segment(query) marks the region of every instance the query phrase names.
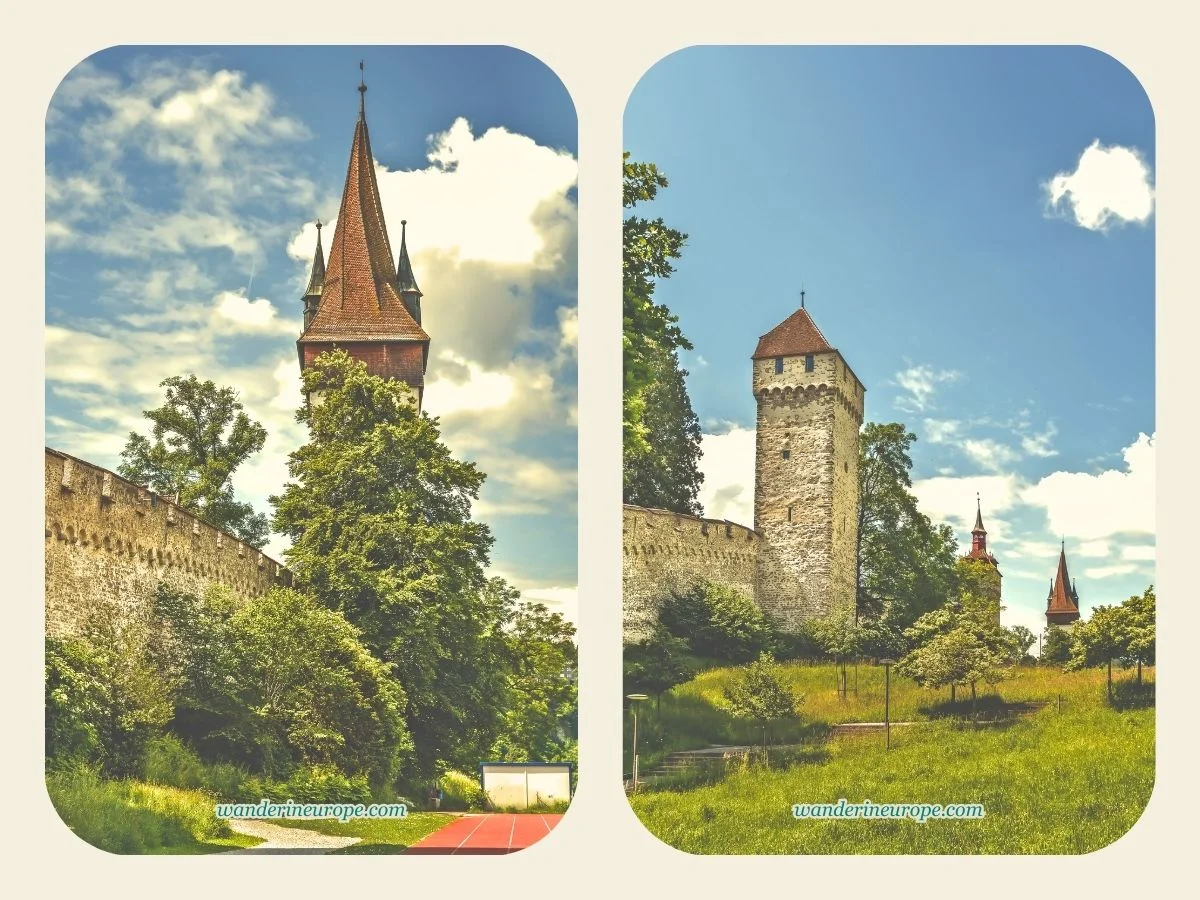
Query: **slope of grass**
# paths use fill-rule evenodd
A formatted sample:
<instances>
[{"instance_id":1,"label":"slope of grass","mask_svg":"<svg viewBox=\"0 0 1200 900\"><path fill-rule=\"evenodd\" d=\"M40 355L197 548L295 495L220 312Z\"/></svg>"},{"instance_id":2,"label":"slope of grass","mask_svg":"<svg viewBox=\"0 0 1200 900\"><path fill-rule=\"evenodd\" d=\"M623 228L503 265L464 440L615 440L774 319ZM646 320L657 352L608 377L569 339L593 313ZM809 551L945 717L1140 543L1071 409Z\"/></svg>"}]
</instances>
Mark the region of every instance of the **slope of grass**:
<instances>
[{"instance_id":1,"label":"slope of grass","mask_svg":"<svg viewBox=\"0 0 1200 900\"><path fill-rule=\"evenodd\" d=\"M106 780L87 770L71 770L48 774L46 781L48 793L61 819L81 839L105 851L118 854L201 854L257 845L258 839L237 834L214 815L215 798L208 793L133 781Z\"/></svg>"},{"instance_id":2,"label":"slope of grass","mask_svg":"<svg viewBox=\"0 0 1200 900\"><path fill-rule=\"evenodd\" d=\"M1106 706L1103 672L1066 674L1030 668L1000 687L1004 702L1044 703L1036 711L993 727L978 728L959 720L943 719L893 731L893 750L886 752L877 736L832 740L825 750L780 771L754 767L734 772L716 784L677 792L646 792L630 798L635 812L651 832L672 846L691 853L754 854L950 853L955 854L1087 853L1107 845L1125 833L1141 815L1154 785L1154 709L1117 709ZM843 797L849 803L983 803L987 816L979 821L796 820L790 810L796 803L835 803ZM940 709L924 706L902 687L912 719L928 718ZM1123 684L1119 697L1127 697L1130 687Z\"/></svg>"},{"instance_id":3,"label":"slope of grass","mask_svg":"<svg viewBox=\"0 0 1200 900\"><path fill-rule=\"evenodd\" d=\"M403 818L387 819L354 819L344 822L332 819L314 820L284 819L268 820L283 827L308 830L327 835L360 837L359 843L331 852L341 854L378 854L401 853L409 846L443 827L456 817L450 814L430 812L417 812Z\"/></svg>"},{"instance_id":4,"label":"slope of grass","mask_svg":"<svg viewBox=\"0 0 1200 900\"><path fill-rule=\"evenodd\" d=\"M647 771L671 751L701 748L715 744L757 744L762 742L762 731L750 723L737 721L724 708L724 690L741 676L738 668L727 667L708 670L663 695L661 703L645 702L639 706L639 756L642 771ZM847 666L848 691L844 700L838 695L838 669L830 663L789 662L780 665L786 684L805 698L798 708L800 720L773 728L771 743L795 743L822 738L832 724L855 722L882 722L884 717L884 669L867 663L858 665L857 678L853 664ZM995 715L1002 705L1016 711L1046 704L1098 703L1103 699L1105 675L1101 669L1066 674L1056 668L1028 666L1015 669L1014 676L995 687L977 685L976 711L982 716ZM949 689L927 690L892 671L890 689L890 721L917 721L952 714L970 714L969 688L958 688L956 706L949 705ZM626 771L630 769L631 740L625 741ZM1153 669L1147 669L1147 678L1153 680Z\"/></svg>"}]
</instances>

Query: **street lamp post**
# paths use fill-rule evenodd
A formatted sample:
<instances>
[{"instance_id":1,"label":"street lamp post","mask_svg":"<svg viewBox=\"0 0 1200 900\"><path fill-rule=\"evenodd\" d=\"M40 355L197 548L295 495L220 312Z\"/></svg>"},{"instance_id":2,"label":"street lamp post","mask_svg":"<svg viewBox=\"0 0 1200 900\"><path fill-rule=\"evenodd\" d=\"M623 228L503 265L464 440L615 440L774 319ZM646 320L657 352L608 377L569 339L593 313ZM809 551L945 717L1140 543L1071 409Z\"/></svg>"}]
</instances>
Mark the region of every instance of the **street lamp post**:
<instances>
[{"instance_id":1,"label":"street lamp post","mask_svg":"<svg viewBox=\"0 0 1200 900\"><path fill-rule=\"evenodd\" d=\"M885 731L886 749L890 751L890 667L895 663L891 658L886 658L879 661L884 666L885 672Z\"/></svg>"},{"instance_id":2,"label":"street lamp post","mask_svg":"<svg viewBox=\"0 0 1200 900\"><path fill-rule=\"evenodd\" d=\"M632 761L632 790L636 792L638 785L638 754L637 749L638 719L637 706L638 702L648 699L648 695L639 693L635 693L627 695L627 699L631 701L631 708L633 716Z\"/></svg>"}]
</instances>

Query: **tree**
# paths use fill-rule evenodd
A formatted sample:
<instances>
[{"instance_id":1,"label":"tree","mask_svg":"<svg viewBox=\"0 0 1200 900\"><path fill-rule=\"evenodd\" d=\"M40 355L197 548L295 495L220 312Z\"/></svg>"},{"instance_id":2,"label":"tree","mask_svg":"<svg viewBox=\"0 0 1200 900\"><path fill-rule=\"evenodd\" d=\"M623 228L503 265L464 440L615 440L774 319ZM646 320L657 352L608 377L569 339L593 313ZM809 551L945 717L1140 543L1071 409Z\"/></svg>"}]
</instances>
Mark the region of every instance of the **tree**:
<instances>
[{"instance_id":1,"label":"tree","mask_svg":"<svg viewBox=\"0 0 1200 900\"><path fill-rule=\"evenodd\" d=\"M1155 661L1156 647L1156 599L1154 586L1150 585L1141 595L1132 596L1122 604L1124 619L1126 652L1137 662L1137 673L1138 685L1142 683L1142 665L1153 665Z\"/></svg>"},{"instance_id":2,"label":"tree","mask_svg":"<svg viewBox=\"0 0 1200 900\"><path fill-rule=\"evenodd\" d=\"M1045 665L1055 665L1064 666L1069 662L1071 654L1071 639L1068 630L1054 624L1049 624L1045 632L1039 657L1039 663Z\"/></svg>"},{"instance_id":3,"label":"tree","mask_svg":"<svg viewBox=\"0 0 1200 900\"><path fill-rule=\"evenodd\" d=\"M258 549L266 544L269 534L266 515L254 512L252 505L235 500L231 480L233 474L250 456L262 449L266 436L265 428L247 416L233 389L189 375L168 378L160 384L166 389L165 404L142 414L153 423L151 439L131 431L117 473L160 494L178 497L178 503L218 529L230 532Z\"/></svg>"},{"instance_id":4,"label":"tree","mask_svg":"<svg viewBox=\"0 0 1200 900\"><path fill-rule=\"evenodd\" d=\"M690 651L697 656L736 663L750 661L772 644L772 631L770 625L755 602L729 586L711 582L702 582L688 592L674 594L664 603L660 613L660 621L669 633L687 641Z\"/></svg>"},{"instance_id":5,"label":"tree","mask_svg":"<svg viewBox=\"0 0 1200 900\"><path fill-rule=\"evenodd\" d=\"M414 742L414 758L407 774L427 779L448 765L474 766L495 740L503 720L508 648L502 628L511 613L512 593L484 578L493 539L487 527L471 519L471 507L486 476L473 464L455 459L440 439L437 420L415 409L403 384L370 375L365 366L341 351L321 355L302 375L305 394L321 393L321 401L300 408L296 418L309 426L310 441L289 456L290 481L279 496L270 498L275 508L274 528L293 541L285 556L300 589L310 592L322 605L340 612L361 631L363 641L379 659L392 664L406 694L405 719Z\"/></svg>"},{"instance_id":6,"label":"tree","mask_svg":"<svg viewBox=\"0 0 1200 900\"><path fill-rule=\"evenodd\" d=\"M626 694L644 692L655 697L656 709L660 707L662 694L676 685L685 682L696 673L690 658L688 642L682 638L674 636L660 624L655 629L651 637L627 646L624 651L624 685Z\"/></svg>"},{"instance_id":7,"label":"tree","mask_svg":"<svg viewBox=\"0 0 1200 900\"><path fill-rule=\"evenodd\" d=\"M947 686L951 687L951 701L955 701L955 688L959 685L970 685L973 706L979 681L994 685L1009 675L1016 658L1016 647L1013 635L999 624L995 601L965 593L961 597L925 614L905 632L913 648L897 665L898 672L911 677L923 686L933 688Z\"/></svg>"},{"instance_id":8,"label":"tree","mask_svg":"<svg viewBox=\"0 0 1200 900\"><path fill-rule=\"evenodd\" d=\"M154 608L161 623L159 669L178 685L172 728L209 757L233 760L270 777L288 777L297 766L332 766L351 776L363 775L377 791L392 783L401 759L413 749L403 721L404 693L388 665L376 659L362 643L357 629L336 613L296 590L275 588L251 602L237 602L225 590L211 590L202 598L160 587Z\"/></svg>"},{"instance_id":9,"label":"tree","mask_svg":"<svg viewBox=\"0 0 1200 900\"><path fill-rule=\"evenodd\" d=\"M699 515L702 511L697 497L703 476L698 467L701 455L701 429L687 391L685 380L688 373L681 368L676 353L656 348L650 359L656 374L643 393L642 423L645 429L643 442L631 442L624 447L624 502L645 507L665 509L685 514Z\"/></svg>"},{"instance_id":10,"label":"tree","mask_svg":"<svg viewBox=\"0 0 1200 900\"><path fill-rule=\"evenodd\" d=\"M839 695L845 700L847 693L847 683L846 666L847 660L858 655L862 649L864 635L863 630L853 610L846 609L832 612L828 617L812 621L811 631L824 652L833 657L839 673Z\"/></svg>"},{"instance_id":11,"label":"tree","mask_svg":"<svg viewBox=\"0 0 1200 900\"><path fill-rule=\"evenodd\" d=\"M1029 629L1022 625L1015 625L1008 629L1013 641L1014 653L1014 660L1018 663L1023 663L1030 659L1029 651L1037 641L1037 636Z\"/></svg>"},{"instance_id":12,"label":"tree","mask_svg":"<svg viewBox=\"0 0 1200 900\"><path fill-rule=\"evenodd\" d=\"M1121 607L1097 606L1088 620L1076 622L1071 631L1071 655L1066 669L1073 670L1102 665L1107 669L1107 696L1110 703L1113 697L1112 682L1112 662L1129 654L1129 634L1126 627L1127 622L1125 612Z\"/></svg>"},{"instance_id":13,"label":"tree","mask_svg":"<svg viewBox=\"0 0 1200 900\"><path fill-rule=\"evenodd\" d=\"M793 692L784 682L782 671L770 653L764 651L756 661L747 665L738 681L725 688L724 694L731 715L735 718L756 722L763 730L764 751L769 744L770 726L775 723L797 717L797 706L804 702L804 697Z\"/></svg>"},{"instance_id":14,"label":"tree","mask_svg":"<svg viewBox=\"0 0 1200 900\"><path fill-rule=\"evenodd\" d=\"M511 661L509 670L506 708L502 736L492 750L491 757L513 761L532 761L561 760L569 745L574 741L577 706L575 628L560 615L537 603L521 603L505 631Z\"/></svg>"},{"instance_id":15,"label":"tree","mask_svg":"<svg viewBox=\"0 0 1200 900\"><path fill-rule=\"evenodd\" d=\"M669 277L674 271L673 261L679 258L687 235L666 225L661 217L652 220L629 214L623 222L623 406L624 493L627 502L685 513L698 513L697 494L702 477L698 470L700 430L683 381L687 373L679 366L678 350L692 348L678 325L678 318L663 304L654 302L656 281ZM660 188L668 187L668 179L651 163L630 162L628 152L624 156L623 204L626 210L654 200Z\"/></svg>"},{"instance_id":16,"label":"tree","mask_svg":"<svg viewBox=\"0 0 1200 900\"><path fill-rule=\"evenodd\" d=\"M916 436L899 423L867 423L860 436L860 504L856 552L857 616L871 618L881 615L885 604L890 604L890 616L899 627L906 627L924 613L941 605L953 594L957 548L952 529L947 525L936 526L919 510L911 490L909 449Z\"/></svg>"}]
</instances>

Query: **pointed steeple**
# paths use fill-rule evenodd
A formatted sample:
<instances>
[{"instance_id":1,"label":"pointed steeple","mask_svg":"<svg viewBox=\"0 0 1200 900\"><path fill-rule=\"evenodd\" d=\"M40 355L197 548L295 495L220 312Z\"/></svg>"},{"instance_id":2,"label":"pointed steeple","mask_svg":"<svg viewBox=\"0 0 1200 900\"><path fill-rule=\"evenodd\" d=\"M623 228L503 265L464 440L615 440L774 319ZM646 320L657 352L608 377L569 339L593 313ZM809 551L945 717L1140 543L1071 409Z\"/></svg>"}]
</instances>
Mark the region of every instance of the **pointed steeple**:
<instances>
[{"instance_id":1,"label":"pointed steeple","mask_svg":"<svg viewBox=\"0 0 1200 900\"><path fill-rule=\"evenodd\" d=\"M316 222L317 240L309 281L303 298L304 312L304 327L307 328L316 312L319 305L325 274L325 263L321 237L322 224L319 218Z\"/></svg>"},{"instance_id":2,"label":"pointed steeple","mask_svg":"<svg viewBox=\"0 0 1200 900\"><path fill-rule=\"evenodd\" d=\"M412 386L420 397L427 362L429 339L402 296L383 213L365 113L365 79L359 84L360 103L342 197L327 264L323 264L319 302L307 320L297 346L303 368L319 354L337 344L368 363L368 369L386 377L400 379ZM366 344L377 345L368 351Z\"/></svg>"},{"instance_id":3,"label":"pointed steeple","mask_svg":"<svg viewBox=\"0 0 1200 900\"><path fill-rule=\"evenodd\" d=\"M979 494L977 492L977 517L972 532L973 534L978 533L987 534L982 522L981 511L981 503Z\"/></svg>"},{"instance_id":4,"label":"pointed steeple","mask_svg":"<svg viewBox=\"0 0 1200 900\"><path fill-rule=\"evenodd\" d=\"M410 313L419 325L421 322L421 303L422 293L417 285L406 245L406 220L401 220L402 229L400 250L397 262L397 286Z\"/></svg>"},{"instance_id":5,"label":"pointed steeple","mask_svg":"<svg viewBox=\"0 0 1200 900\"><path fill-rule=\"evenodd\" d=\"M1060 547L1060 555L1057 569L1047 601L1046 617L1049 624L1068 624L1079 619L1078 594L1069 576L1065 554L1065 538Z\"/></svg>"}]
</instances>

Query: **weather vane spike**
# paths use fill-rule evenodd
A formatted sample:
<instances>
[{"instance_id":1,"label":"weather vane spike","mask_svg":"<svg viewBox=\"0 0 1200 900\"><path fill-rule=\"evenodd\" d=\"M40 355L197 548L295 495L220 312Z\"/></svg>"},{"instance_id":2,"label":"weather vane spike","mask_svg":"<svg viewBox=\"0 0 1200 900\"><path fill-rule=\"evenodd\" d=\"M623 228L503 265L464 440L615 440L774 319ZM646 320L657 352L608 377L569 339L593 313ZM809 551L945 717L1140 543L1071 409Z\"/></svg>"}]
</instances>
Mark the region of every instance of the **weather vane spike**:
<instances>
[{"instance_id":1,"label":"weather vane spike","mask_svg":"<svg viewBox=\"0 0 1200 900\"><path fill-rule=\"evenodd\" d=\"M806 292L803 283L800 291L801 307L802 309L805 308L805 296Z\"/></svg>"}]
</instances>

